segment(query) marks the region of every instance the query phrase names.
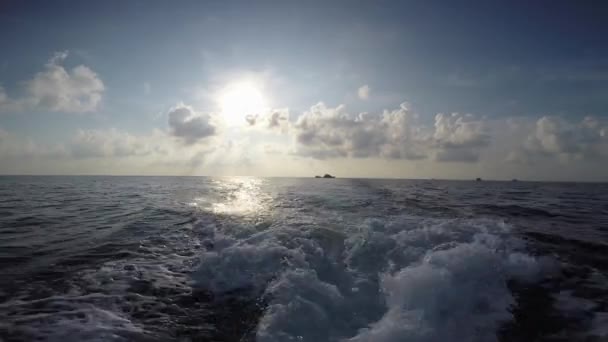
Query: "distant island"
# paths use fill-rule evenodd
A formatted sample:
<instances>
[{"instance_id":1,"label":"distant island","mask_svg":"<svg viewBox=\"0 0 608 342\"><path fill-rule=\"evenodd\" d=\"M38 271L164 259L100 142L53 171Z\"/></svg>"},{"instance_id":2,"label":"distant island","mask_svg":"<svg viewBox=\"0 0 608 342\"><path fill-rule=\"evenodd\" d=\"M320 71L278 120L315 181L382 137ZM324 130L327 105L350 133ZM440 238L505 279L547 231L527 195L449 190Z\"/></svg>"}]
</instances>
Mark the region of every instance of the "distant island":
<instances>
[{"instance_id":1,"label":"distant island","mask_svg":"<svg viewBox=\"0 0 608 342\"><path fill-rule=\"evenodd\" d=\"M336 177L329 174L326 174L323 176L316 175L315 178L334 178Z\"/></svg>"}]
</instances>

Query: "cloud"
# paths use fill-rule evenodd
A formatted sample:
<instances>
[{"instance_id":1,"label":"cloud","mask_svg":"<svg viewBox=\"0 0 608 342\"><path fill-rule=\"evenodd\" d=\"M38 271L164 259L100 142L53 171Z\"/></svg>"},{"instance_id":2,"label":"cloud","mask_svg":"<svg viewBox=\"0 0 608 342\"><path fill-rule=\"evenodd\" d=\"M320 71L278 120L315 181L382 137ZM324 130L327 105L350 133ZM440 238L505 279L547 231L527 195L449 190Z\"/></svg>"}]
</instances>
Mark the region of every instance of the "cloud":
<instances>
[{"instance_id":1,"label":"cloud","mask_svg":"<svg viewBox=\"0 0 608 342\"><path fill-rule=\"evenodd\" d=\"M483 121L475 119L471 114L465 114L453 113L449 115L440 113L436 115L434 127L433 142L438 149L435 154L435 160L449 162L474 162L478 161L481 150L490 144L490 136L486 131L485 126Z\"/></svg>"},{"instance_id":2,"label":"cloud","mask_svg":"<svg viewBox=\"0 0 608 342\"><path fill-rule=\"evenodd\" d=\"M71 156L77 159L118 157L141 156L150 154L154 150L152 144L147 138L138 137L126 132L117 130L113 128L108 130L97 129L89 130L79 130L68 146L68 150Z\"/></svg>"},{"instance_id":3,"label":"cloud","mask_svg":"<svg viewBox=\"0 0 608 342\"><path fill-rule=\"evenodd\" d=\"M386 158L416 160L428 158L428 151L429 135L424 126L418 123L418 115L412 111L407 103L402 103L399 108L391 111L385 110L382 115L379 127L385 131L386 140L388 144L384 145L381 150L381 156ZM373 117L368 114L364 114L363 117Z\"/></svg>"},{"instance_id":4,"label":"cloud","mask_svg":"<svg viewBox=\"0 0 608 342\"><path fill-rule=\"evenodd\" d=\"M268 127L271 128L280 127L282 122L282 121L286 121L288 118L288 112L286 111L281 111L277 110L272 112L268 119Z\"/></svg>"},{"instance_id":5,"label":"cloud","mask_svg":"<svg viewBox=\"0 0 608 342\"><path fill-rule=\"evenodd\" d=\"M25 93L23 97L12 99L8 97L4 90L0 88L0 107L4 110L12 110L19 111L35 109L57 112L79 113L95 111L100 104L105 87L102 81L96 73L87 66L79 65L69 70L60 65L68 56L68 51L55 53L45 65L43 71L37 73L32 79L24 81Z\"/></svg>"},{"instance_id":6,"label":"cloud","mask_svg":"<svg viewBox=\"0 0 608 342\"><path fill-rule=\"evenodd\" d=\"M251 126L252 126L256 125L258 117L258 115L255 115L249 114L245 116L245 118L246 122Z\"/></svg>"},{"instance_id":7,"label":"cloud","mask_svg":"<svg viewBox=\"0 0 608 342\"><path fill-rule=\"evenodd\" d=\"M489 136L485 132L484 125L482 121L476 119L470 114L463 115L458 113L453 113L449 115L440 113L435 116L435 127L434 138L437 144L441 146L450 148L469 147L480 147L487 146L489 142Z\"/></svg>"},{"instance_id":8,"label":"cloud","mask_svg":"<svg viewBox=\"0 0 608 342\"><path fill-rule=\"evenodd\" d=\"M475 162L479 161L479 153L475 151L468 149L445 149L439 150L435 153L434 160L441 162Z\"/></svg>"},{"instance_id":9,"label":"cloud","mask_svg":"<svg viewBox=\"0 0 608 342\"><path fill-rule=\"evenodd\" d=\"M68 156L63 146L59 145L42 145L37 143L31 139L7 131L0 128L0 157L3 161L10 160L20 160L36 158L62 158Z\"/></svg>"},{"instance_id":10,"label":"cloud","mask_svg":"<svg viewBox=\"0 0 608 342\"><path fill-rule=\"evenodd\" d=\"M276 146L270 145L271 144L267 144L263 146L263 151L265 154L272 155L279 155L284 153L284 151Z\"/></svg>"},{"instance_id":11,"label":"cloud","mask_svg":"<svg viewBox=\"0 0 608 342\"><path fill-rule=\"evenodd\" d=\"M537 120L532 130L522 144L508 155L507 160L512 162L523 163L532 163L541 158L553 158L563 161L589 159L608 156L608 125L604 124L594 117L585 117L580 123L573 123L557 116L544 116Z\"/></svg>"},{"instance_id":12,"label":"cloud","mask_svg":"<svg viewBox=\"0 0 608 342\"><path fill-rule=\"evenodd\" d=\"M176 107L171 109L168 114L168 122L170 130L170 134L178 138L188 145L193 144L212 136L216 134L217 130L216 126L212 124L211 116L207 114L196 113L192 107L182 104L181 104Z\"/></svg>"},{"instance_id":13,"label":"cloud","mask_svg":"<svg viewBox=\"0 0 608 342\"><path fill-rule=\"evenodd\" d=\"M357 93L359 98L363 100L365 100L369 99L371 88L370 89L369 85L364 85L359 88Z\"/></svg>"},{"instance_id":14,"label":"cloud","mask_svg":"<svg viewBox=\"0 0 608 342\"><path fill-rule=\"evenodd\" d=\"M299 117L294 125L297 154L322 159L351 156L360 157L380 153L377 149L384 141L383 131L376 131L379 127L371 120L351 117L345 110L345 106L341 105L335 108L329 108L322 102L313 106Z\"/></svg>"},{"instance_id":15,"label":"cloud","mask_svg":"<svg viewBox=\"0 0 608 342\"><path fill-rule=\"evenodd\" d=\"M155 130L145 134L137 135L115 128L105 129L78 130L74 137L64 146L70 159L77 161L96 159L103 160L113 164L130 163L137 166L139 170L147 165L167 167L173 170L181 170L187 172L206 163L206 157L219 148L215 147L194 144L185 146L180 142L176 142L168 132Z\"/></svg>"},{"instance_id":16,"label":"cloud","mask_svg":"<svg viewBox=\"0 0 608 342\"><path fill-rule=\"evenodd\" d=\"M61 52L55 54L45 66L45 70L36 74L33 78L25 83L27 94L26 102L35 107L52 111L61 112L90 112L96 110L101 100L103 92L105 88L103 83L96 73L88 67L81 65L75 67L68 71L60 63L64 61L68 56L68 52Z\"/></svg>"},{"instance_id":17,"label":"cloud","mask_svg":"<svg viewBox=\"0 0 608 342\"><path fill-rule=\"evenodd\" d=\"M218 174L225 172L239 174L242 167L252 167L254 157L261 154L262 145L256 146L248 137L219 141L215 144L198 144L184 145L181 139L177 140L168 131L156 130L138 135L119 129L82 129L75 132L73 136L60 144L37 142L19 133L5 131L0 128L0 174L40 173L47 174L165 174L186 175L199 174L201 167L205 167L204 172Z\"/></svg>"},{"instance_id":18,"label":"cloud","mask_svg":"<svg viewBox=\"0 0 608 342\"><path fill-rule=\"evenodd\" d=\"M4 88L0 84L0 112L13 111L18 111L22 110L23 106L22 105L22 100L17 101L9 97L9 96Z\"/></svg>"},{"instance_id":19,"label":"cloud","mask_svg":"<svg viewBox=\"0 0 608 342\"><path fill-rule=\"evenodd\" d=\"M263 128L274 129L272 128L277 128L285 130L287 129L289 116L289 110L286 108L282 109L275 109L271 110L266 113L253 115L247 115L245 119L249 126L263 125Z\"/></svg>"},{"instance_id":20,"label":"cloud","mask_svg":"<svg viewBox=\"0 0 608 342\"><path fill-rule=\"evenodd\" d=\"M489 145L490 137L485 132L483 122L470 115L453 114L449 115L439 114L435 117L434 129L428 129L418 122L418 116L410 110L405 102L400 108L379 114L362 113L356 116L348 114L343 105L331 109L323 103L319 103L300 116L293 126L295 134L295 154L321 159L337 158L341 157L366 158L378 157L389 159L402 159L415 160L424 159L434 156L436 161L449 161L474 162L478 160L480 151Z\"/></svg>"},{"instance_id":21,"label":"cloud","mask_svg":"<svg viewBox=\"0 0 608 342\"><path fill-rule=\"evenodd\" d=\"M0 128L0 157L22 160L32 158L37 158L47 161L51 159L72 159L76 160L98 158L120 158L138 156L146 156L154 154L161 155L167 155L167 148L170 142L167 138L166 133L155 131L148 135L137 136L130 133L113 128L109 129L81 129L70 139L60 144L42 144L20 134L9 132Z\"/></svg>"}]
</instances>

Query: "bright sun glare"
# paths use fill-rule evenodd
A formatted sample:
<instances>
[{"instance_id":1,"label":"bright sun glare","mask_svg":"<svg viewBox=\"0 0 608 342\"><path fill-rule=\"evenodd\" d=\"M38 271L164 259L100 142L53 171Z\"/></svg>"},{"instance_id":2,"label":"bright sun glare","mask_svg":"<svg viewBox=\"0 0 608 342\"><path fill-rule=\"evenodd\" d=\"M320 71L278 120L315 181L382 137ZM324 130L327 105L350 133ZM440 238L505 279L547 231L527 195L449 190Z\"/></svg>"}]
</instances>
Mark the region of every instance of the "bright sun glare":
<instances>
[{"instance_id":1,"label":"bright sun glare","mask_svg":"<svg viewBox=\"0 0 608 342\"><path fill-rule=\"evenodd\" d=\"M227 123L235 125L244 123L246 115L257 115L262 113L265 109L267 105L266 100L259 88L253 82L240 82L228 85L219 95L219 103L222 116Z\"/></svg>"}]
</instances>

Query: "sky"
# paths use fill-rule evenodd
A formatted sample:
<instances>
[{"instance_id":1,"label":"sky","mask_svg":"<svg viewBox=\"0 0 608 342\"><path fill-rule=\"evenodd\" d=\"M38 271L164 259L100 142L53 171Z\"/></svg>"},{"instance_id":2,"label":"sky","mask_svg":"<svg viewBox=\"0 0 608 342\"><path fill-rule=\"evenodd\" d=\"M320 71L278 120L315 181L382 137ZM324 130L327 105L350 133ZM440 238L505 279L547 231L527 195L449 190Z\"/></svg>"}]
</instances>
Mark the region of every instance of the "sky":
<instances>
[{"instance_id":1,"label":"sky","mask_svg":"<svg viewBox=\"0 0 608 342\"><path fill-rule=\"evenodd\" d=\"M59 174L259 176L310 176L329 173L342 177L557 180L580 181L608 181L608 3L604 1L288 1L1 1L0 13L0 174Z\"/></svg>"}]
</instances>

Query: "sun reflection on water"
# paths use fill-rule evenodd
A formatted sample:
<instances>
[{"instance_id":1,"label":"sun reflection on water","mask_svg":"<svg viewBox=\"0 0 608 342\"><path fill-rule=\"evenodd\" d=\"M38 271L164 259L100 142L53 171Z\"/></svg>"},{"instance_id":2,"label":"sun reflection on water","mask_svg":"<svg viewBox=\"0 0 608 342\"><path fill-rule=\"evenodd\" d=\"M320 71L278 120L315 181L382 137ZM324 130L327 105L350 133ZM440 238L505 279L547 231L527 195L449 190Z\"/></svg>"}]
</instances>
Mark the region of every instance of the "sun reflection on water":
<instances>
[{"instance_id":1,"label":"sun reflection on water","mask_svg":"<svg viewBox=\"0 0 608 342\"><path fill-rule=\"evenodd\" d=\"M266 211L269 199L269 195L260 189L265 181L261 179L249 177L234 177L232 178L225 178L214 180L215 186L222 196L222 199L211 204L211 211L217 214L242 215L247 215L260 213Z\"/></svg>"}]
</instances>

